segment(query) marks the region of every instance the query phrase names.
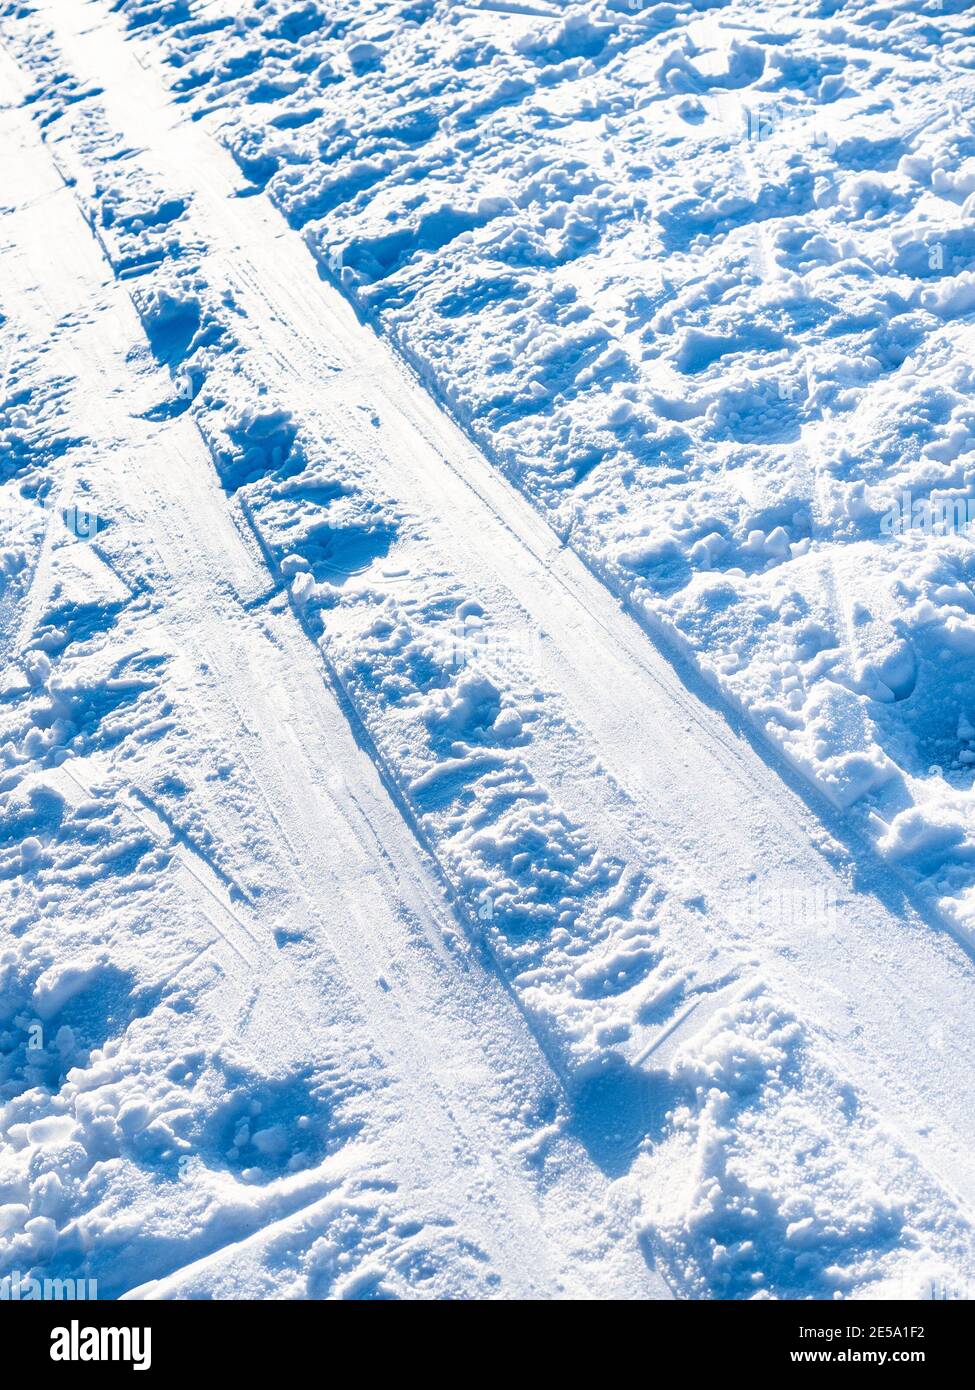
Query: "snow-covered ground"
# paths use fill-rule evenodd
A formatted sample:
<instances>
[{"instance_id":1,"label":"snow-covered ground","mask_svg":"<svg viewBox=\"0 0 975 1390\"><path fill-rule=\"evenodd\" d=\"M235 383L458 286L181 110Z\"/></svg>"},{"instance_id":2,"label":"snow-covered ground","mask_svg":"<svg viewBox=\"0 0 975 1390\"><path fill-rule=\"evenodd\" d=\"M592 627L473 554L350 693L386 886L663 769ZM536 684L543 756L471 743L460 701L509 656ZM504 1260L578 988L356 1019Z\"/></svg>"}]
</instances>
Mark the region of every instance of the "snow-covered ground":
<instances>
[{"instance_id":1,"label":"snow-covered ground","mask_svg":"<svg viewBox=\"0 0 975 1390\"><path fill-rule=\"evenodd\" d=\"M17 0L0 8L0 638L0 1276L94 1279L101 1297L603 1298L926 1297L968 1292L975 1274L975 974L975 552L965 524L975 513L975 135L975 23L961 3L584 4L369 0Z\"/></svg>"}]
</instances>

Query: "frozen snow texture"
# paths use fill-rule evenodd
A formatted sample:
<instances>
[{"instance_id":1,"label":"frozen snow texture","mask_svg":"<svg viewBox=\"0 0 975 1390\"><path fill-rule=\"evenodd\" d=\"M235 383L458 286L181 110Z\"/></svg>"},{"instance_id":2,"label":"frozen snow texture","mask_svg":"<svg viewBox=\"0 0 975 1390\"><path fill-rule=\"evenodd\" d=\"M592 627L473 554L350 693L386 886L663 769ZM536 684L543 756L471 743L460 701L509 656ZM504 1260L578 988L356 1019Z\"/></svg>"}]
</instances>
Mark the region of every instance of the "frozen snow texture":
<instances>
[{"instance_id":1,"label":"frozen snow texture","mask_svg":"<svg viewBox=\"0 0 975 1390\"><path fill-rule=\"evenodd\" d=\"M217 108L242 171L273 198L346 292L406 353L433 388L587 560L675 642L836 805L875 811L864 823L882 848L900 838L878 828L911 807L962 829L972 810L969 752L956 727L971 716L972 650L965 645L971 540L951 525L937 542L882 523L902 497L974 503L971 367L958 335L972 306L971 157L955 114L969 98L971 19L960 4L922 12L908 3L722 7L597 3L540 16L479 14L454 5L247 6L200 26L127 0L129 23L158 27L170 41L175 86L198 110ZM900 854L963 921L970 874L962 857Z\"/></svg>"},{"instance_id":2,"label":"frozen snow texture","mask_svg":"<svg viewBox=\"0 0 975 1390\"><path fill-rule=\"evenodd\" d=\"M542 18L434 3L185 5L125 1L116 8L136 35L167 43L174 91L196 114L213 111L252 193L267 193L333 279L596 572L697 664L839 808L857 807L881 852L932 885L961 931L971 907L972 598L969 537L901 523L903 497L970 496L971 370L958 346L971 308L970 172L950 103L969 97L968 17L860 5L739 7L587 4ZM33 111L63 142L80 202L175 388L156 415L192 413L224 487L283 580L410 822L438 862L465 930L486 947L565 1081L569 1099L533 1110L531 1144L542 1154L560 1129L582 1142L678 1295L722 1297L924 1291L933 1279L970 1277L969 1216L838 1073L815 1029L782 1002L770 974L721 957L688 967L690 892L678 907L664 868L633 869L542 774L576 737L556 692L541 688L527 643L428 546L423 516L270 386L230 282L218 284L190 189L164 187L133 164L121 132L28 26ZM147 643L124 594L100 573L99 612L120 628L106 646L84 625L91 575L40 623L3 726L11 836L3 868L18 884L72 885L84 920L105 919L96 941L3 957L3 1021L12 1022L1 1228L7 1265L85 1268L115 1293L328 1199L324 1223L294 1275L271 1254L245 1277L274 1292L363 1296L387 1287L411 1293L436 1266L439 1290L481 1294L491 1286L429 1222L415 1264L401 1250L414 1215L375 1195L375 1158L352 1142L379 1108L368 1054L290 1055L260 1074L230 1046L200 1049L172 1016L195 1006L192 986L165 994L112 962L140 913L165 933L173 842L96 794L73 805L41 775L66 759L158 740L155 810L230 880L228 844L208 845L214 791L179 782L179 742L188 736L173 651ZM18 366L3 428L19 497L44 502L56 473L59 377ZM18 627L39 537L31 508L15 504L3 532L4 622ZM669 1045L636 1066L624 1046L648 1022ZM246 776L226 747L202 763L214 784ZM186 1273L183 1289L221 1291L233 1276L207 1267ZM57 1027L34 1058L25 1040L32 1015ZM146 1171L180 1180L190 1182L168 1203ZM126 923L111 921L117 878L127 883ZM592 795L607 805L612 781L593 767Z\"/></svg>"}]
</instances>

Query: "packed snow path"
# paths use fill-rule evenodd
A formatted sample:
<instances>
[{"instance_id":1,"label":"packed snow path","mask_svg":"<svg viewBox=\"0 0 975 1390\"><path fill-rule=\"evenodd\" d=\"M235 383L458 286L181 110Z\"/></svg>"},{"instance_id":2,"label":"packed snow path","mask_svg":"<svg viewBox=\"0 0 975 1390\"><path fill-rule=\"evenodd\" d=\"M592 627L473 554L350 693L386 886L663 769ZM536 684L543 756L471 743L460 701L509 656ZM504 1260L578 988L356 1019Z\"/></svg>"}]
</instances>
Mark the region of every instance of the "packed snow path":
<instances>
[{"instance_id":1,"label":"packed snow path","mask_svg":"<svg viewBox=\"0 0 975 1390\"><path fill-rule=\"evenodd\" d=\"M241 197L239 174L209 126L178 117L148 47L127 38L100 6L38 6L81 91L92 93L105 122L96 141L81 123L53 121L44 150L17 100L8 107L12 264L34 268L5 283L5 315L34 345L52 339L82 303L84 344L58 353L83 437L129 460L110 479L151 581L147 626L179 660L167 678L195 712L196 737L228 750L241 785L206 806L207 832L221 847L212 863L146 788L160 768L129 781L122 757L75 753L31 774L83 808L106 782L122 811L170 849L179 891L211 923L231 965L219 1002L210 1004L226 1037L250 1014L310 1013L304 1048L335 1056L335 1011L349 1020L341 1071L358 1037L380 1058L370 1121L411 1223L449 1223L490 1255L482 1284L448 1251L431 1292L483 1292L496 1274L501 1296L659 1296L665 1287L640 1257L636 1236L678 1293L778 1292L821 1291L830 1268L835 1288L921 1290L925 1279L969 1276L975 991L967 952L922 913L836 813L804 804L766 749L757 750L487 461L316 270L305 246L261 197ZM277 532L297 530L250 487L240 466L221 490L204 437L220 462L218 411L201 392L191 413L159 410L164 373L133 355L140 330L127 301L130 289L151 336L161 296L139 299L157 258L122 266L105 211L104 131L117 133L158 198L175 196L209 300L231 306L247 377L308 436L328 439L348 491L373 481L396 523L394 545L332 552L335 590L320 625L309 605L321 583ZM565 951L526 952L503 924L508 884L484 879L476 852L511 807L475 797L476 833L459 839L456 806L430 798L431 787L511 770L514 748L526 801L552 808L547 827L579 826L589 880L569 882ZM114 1293L151 1279L150 1291L289 1290L281 1274L281 1244L308 1247L340 1208L304 1178L280 1179L266 1205L236 1219L215 1201L214 1236L184 1236L182 1258L107 1286ZM389 707L379 675L375 594L397 615L414 587L479 620L473 656L453 661L454 704ZM700 1222L700 1208L717 1190L728 1227L745 1232L751 1206L771 1202L782 1250L741 1238L740 1275L708 1268L722 1222ZM19 613L15 655L27 665L60 575L47 532ZM340 1291L416 1288L392 1238ZM428 765L418 769L411 718L451 731ZM803 1178L792 1167L797 1133L817 1131L827 1156ZM16 43L6 64L12 92L30 88L30 63ZM105 290L106 262L57 171L68 178L120 279ZM123 563L107 578L92 561L97 582L140 592ZM266 1066L270 1041L243 1028L241 1039ZM462 943L484 925L492 966ZM477 1174L478 1200L461 1174L465 1147ZM522 1087L563 1099L515 1105ZM494 745L485 752L483 704L491 705ZM665 1116L684 1107L691 1117L671 1131ZM732 1102L706 1114L709 1092ZM540 1175L526 1153L547 1149ZM411 1217L417 1191L435 1196Z\"/></svg>"},{"instance_id":2,"label":"packed snow path","mask_svg":"<svg viewBox=\"0 0 975 1390\"><path fill-rule=\"evenodd\" d=\"M632 1238L614 1247L604 1224L605 1184L577 1140L564 1146L563 1172L540 1188L519 1150L535 1141L519 1114L547 1105L558 1084L497 980L443 945L451 930L441 884L393 807L326 687L317 655L274 590L260 556L233 525L199 433L187 417L149 424L144 412L166 389L159 372L142 362L141 329L123 288L106 283L106 263L26 112L9 106L2 113L4 195L12 209L4 221L4 299L33 344L57 340L58 325L76 318L80 326L58 355L73 381L65 414L86 424L85 449L117 464L111 487L125 490L113 515L151 576L154 600L131 639L165 651L180 666L190 737L233 762L240 779L230 795L215 795L207 808L206 836L235 847L230 877L155 809L146 791L151 769L129 771L108 753L71 758L31 779L27 793L53 789L72 808L103 801L118 810L120 831L142 831L172 855L167 908L182 928L157 951L170 960L159 978L180 985L189 974L196 1015L185 1035L175 1026L166 1044L174 1059L196 1039L237 1039L242 1067L274 1072L311 1057L327 1070L335 1052L376 1104L366 1135L337 1156L235 1209L178 1183L147 1210L159 1227L147 1243L111 1236L92 1251L87 1269L104 1296L178 1294L259 1295L269 1287L286 1293L289 1251L303 1252L344 1218L370 1225L370 1191L388 1192L371 1257L343 1278L342 1263L321 1265L320 1290L367 1298L396 1272L375 1261L386 1221L395 1226L396 1261L424 1265L431 1291L525 1298L659 1296L667 1291L647 1268ZM76 562L84 565L87 597L104 602L138 582L107 539L105 550L80 543L46 549L34 573L23 619L24 644ZM138 923L112 943L112 967L123 969L145 948ZM24 1275L37 1256L24 1239L10 1257ZM23 90L10 62L2 57L5 91ZM73 897L64 891L58 911L70 918Z\"/></svg>"}]
</instances>

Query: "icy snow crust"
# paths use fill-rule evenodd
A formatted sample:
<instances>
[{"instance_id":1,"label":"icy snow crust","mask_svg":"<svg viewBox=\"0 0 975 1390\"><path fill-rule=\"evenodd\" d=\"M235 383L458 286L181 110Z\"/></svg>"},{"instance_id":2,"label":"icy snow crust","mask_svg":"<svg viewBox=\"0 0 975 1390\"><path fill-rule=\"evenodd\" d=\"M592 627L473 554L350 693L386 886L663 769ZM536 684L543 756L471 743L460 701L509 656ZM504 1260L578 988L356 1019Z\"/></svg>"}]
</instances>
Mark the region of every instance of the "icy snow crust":
<instances>
[{"instance_id":1,"label":"icy snow crust","mask_svg":"<svg viewBox=\"0 0 975 1390\"><path fill-rule=\"evenodd\" d=\"M551 17L442 4L128 4L114 6L136 37L163 43L172 87L191 116L215 111L252 196L268 194L332 278L603 580L689 656L835 804L864 819L881 852L918 875L966 930L969 720L970 540L881 525L901 493L968 495L970 369L958 347L974 300L966 252L966 142L956 110L968 100L966 14L857 6L739 8L526 5ZM629 1243L684 1297L925 1295L936 1285L965 1288L974 1262L969 1210L860 1093L813 1022L785 1003L741 942L711 942L693 886L670 883L664 847L633 863L639 821L537 670L541 634L486 585L474 598L432 523L371 462L328 434L328 370L317 416L302 414L210 243L191 188L158 177L48 30L44 9L23 5L3 31L32 87L28 103L173 387L143 413L199 426L229 505L293 605L403 817L434 860L454 908L446 948L480 970L482 946L540 1042L559 1085L538 1084L501 1108L537 1204L587 1150L604 1232L587 1247L592 1279ZM386 1112L401 1101L365 1018L316 964L315 1047L283 1046L272 1067L251 1035L194 1026L208 989L169 866L181 845L233 922L257 920L273 832L239 813L255 794L233 745L203 747L185 663L154 625L160 579L121 514L101 536L98 567L83 544L62 545L46 608L33 597L62 458L75 459L83 493L108 484L77 444L99 438L64 352L20 325L5 398L1 618L5 647L19 647L2 712L5 877L14 907L0 981L5 1151L0 1168L0 1271L97 1278L110 1297L155 1279L163 1292L292 1296L509 1296L520 1288L503 1253L465 1235L466 1208L453 1209L409 1148L382 1153ZM272 983L281 1014L301 986L286 971ZM276 945L305 952L281 911ZM136 771L154 810L120 792ZM41 1053L28 1047L34 1016L45 1024ZM256 1036L280 1018L266 998ZM527 1290L556 1297L572 1280Z\"/></svg>"}]
</instances>

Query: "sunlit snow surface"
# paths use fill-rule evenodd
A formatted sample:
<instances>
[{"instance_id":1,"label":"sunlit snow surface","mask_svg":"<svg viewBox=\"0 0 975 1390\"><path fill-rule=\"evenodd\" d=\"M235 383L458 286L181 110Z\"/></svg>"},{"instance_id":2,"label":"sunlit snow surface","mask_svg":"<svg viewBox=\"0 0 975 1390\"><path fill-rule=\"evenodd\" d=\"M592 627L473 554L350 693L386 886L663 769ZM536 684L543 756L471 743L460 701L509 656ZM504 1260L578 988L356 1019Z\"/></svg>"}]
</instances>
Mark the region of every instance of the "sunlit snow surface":
<instances>
[{"instance_id":1,"label":"sunlit snow surface","mask_svg":"<svg viewBox=\"0 0 975 1390\"><path fill-rule=\"evenodd\" d=\"M0 1278L95 1279L100 1296L790 1298L967 1294L972 1279L975 807L975 395L975 19L961 2L697 4L307 0L32 0L3 8L0 336L0 872L4 934L0 957Z\"/></svg>"}]
</instances>

